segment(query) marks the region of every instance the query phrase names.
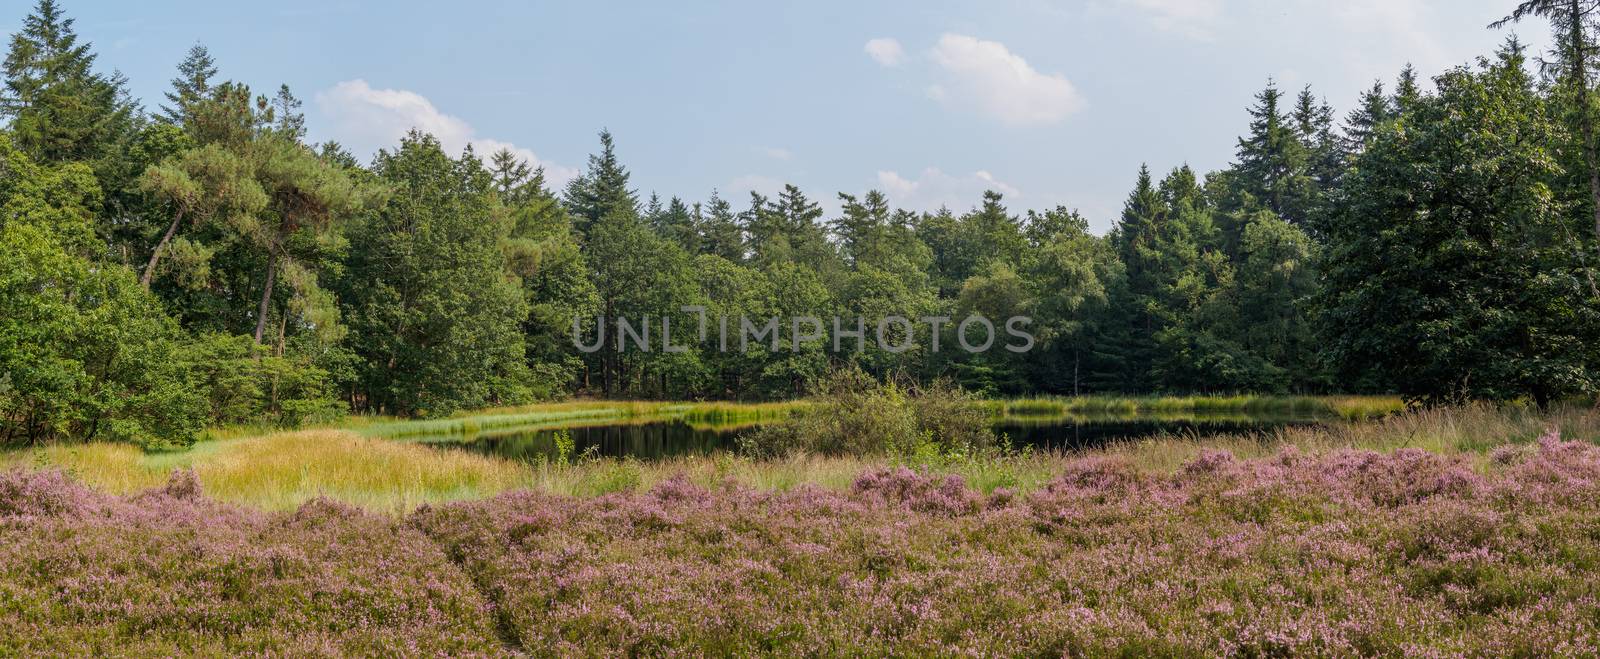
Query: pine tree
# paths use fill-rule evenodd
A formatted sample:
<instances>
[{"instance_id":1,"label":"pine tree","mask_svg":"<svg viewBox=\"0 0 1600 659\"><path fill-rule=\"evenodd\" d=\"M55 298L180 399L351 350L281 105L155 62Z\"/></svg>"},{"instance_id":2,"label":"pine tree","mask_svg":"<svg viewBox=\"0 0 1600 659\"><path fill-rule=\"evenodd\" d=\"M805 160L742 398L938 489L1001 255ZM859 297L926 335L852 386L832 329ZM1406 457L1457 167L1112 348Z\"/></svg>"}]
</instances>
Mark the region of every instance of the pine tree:
<instances>
[{"instance_id":1,"label":"pine tree","mask_svg":"<svg viewBox=\"0 0 1600 659\"><path fill-rule=\"evenodd\" d=\"M1348 154L1357 155L1364 150L1379 126L1394 118L1394 109L1381 81L1375 81L1371 87L1360 95L1357 107L1346 116L1344 132L1344 149Z\"/></svg>"},{"instance_id":2,"label":"pine tree","mask_svg":"<svg viewBox=\"0 0 1600 659\"><path fill-rule=\"evenodd\" d=\"M210 96L211 86L211 78L218 72L213 59L204 45L197 43L189 49L185 59L178 65L178 76L171 80L172 90L165 93L165 97L171 105L161 105L162 118L169 123L181 125L187 120L191 107Z\"/></svg>"},{"instance_id":3,"label":"pine tree","mask_svg":"<svg viewBox=\"0 0 1600 659\"><path fill-rule=\"evenodd\" d=\"M634 191L629 189L629 174L616 158L613 137L609 131L601 131L600 138L602 148L601 153L589 156L587 167L583 174L569 182L563 196L576 230L582 235L587 235L591 226L603 218L613 214L620 214L635 218L639 216L638 199Z\"/></svg>"},{"instance_id":4,"label":"pine tree","mask_svg":"<svg viewBox=\"0 0 1600 659\"><path fill-rule=\"evenodd\" d=\"M1314 184L1307 172L1308 155L1294 128L1292 117L1286 116L1281 107L1282 93L1270 80L1267 87L1256 96L1256 105L1249 110L1251 117L1248 135L1239 139L1235 182L1261 205L1293 223L1302 223L1307 220L1314 202L1315 191Z\"/></svg>"},{"instance_id":5,"label":"pine tree","mask_svg":"<svg viewBox=\"0 0 1600 659\"><path fill-rule=\"evenodd\" d=\"M300 141L305 135L305 118L303 113L299 111L303 104L300 100L293 95L288 86L285 84L280 86L271 103L272 115L274 119L274 130L287 139L294 141Z\"/></svg>"},{"instance_id":6,"label":"pine tree","mask_svg":"<svg viewBox=\"0 0 1600 659\"><path fill-rule=\"evenodd\" d=\"M744 260L746 251L739 221L728 202L720 197L714 189L705 206L704 219L699 228L699 241L703 248L703 253L716 255L733 263L739 263Z\"/></svg>"}]
</instances>

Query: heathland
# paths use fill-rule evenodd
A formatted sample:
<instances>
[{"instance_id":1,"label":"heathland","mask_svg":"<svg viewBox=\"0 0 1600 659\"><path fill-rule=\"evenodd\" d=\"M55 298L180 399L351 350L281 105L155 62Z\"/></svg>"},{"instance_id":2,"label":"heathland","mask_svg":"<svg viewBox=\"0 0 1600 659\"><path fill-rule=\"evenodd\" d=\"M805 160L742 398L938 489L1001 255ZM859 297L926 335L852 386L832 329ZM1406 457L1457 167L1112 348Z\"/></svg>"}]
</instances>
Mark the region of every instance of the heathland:
<instances>
[{"instance_id":1,"label":"heathland","mask_svg":"<svg viewBox=\"0 0 1600 659\"><path fill-rule=\"evenodd\" d=\"M14 467L0 477L1 647L17 652L353 654L647 654L656 652L818 654L1215 654L1572 654L1592 646L1600 611L1592 597L1600 554L1600 413L1583 406L1545 410L1472 406L1406 412L1373 419L1226 437L1156 436L1091 450L973 455L792 456L761 461L731 454L657 462L597 458L529 465L334 428L217 439L180 454L148 455L124 445L52 446L7 454Z\"/></svg>"}]
</instances>

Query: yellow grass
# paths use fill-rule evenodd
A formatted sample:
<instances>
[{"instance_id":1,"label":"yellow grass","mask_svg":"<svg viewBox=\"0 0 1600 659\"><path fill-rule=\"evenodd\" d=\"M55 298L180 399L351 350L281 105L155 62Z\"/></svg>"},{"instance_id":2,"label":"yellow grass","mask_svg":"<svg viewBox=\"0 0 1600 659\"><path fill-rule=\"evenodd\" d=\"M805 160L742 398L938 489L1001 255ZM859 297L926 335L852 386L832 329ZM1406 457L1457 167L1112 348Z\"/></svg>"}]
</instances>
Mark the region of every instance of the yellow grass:
<instances>
[{"instance_id":1,"label":"yellow grass","mask_svg":"<svg viewBox=\"0 0 1600 659\"><path fill-rule=\"evenodd\" d=\"M77 446L54 446L9 454L7 462L35 467L60 468L92 487L121 495L160 486L173 468L194 467L206 494L218 499L268 510L292 509L317 496L325 496L373 510L403 512L422 504L491 496L507 490L531 485L530 471L518 463L456 451L444 451L413 444L361 437L348 431L312 430L202 443L187 453L145 455L126 445L100 443Z\"/></svg>"}]
</instances>

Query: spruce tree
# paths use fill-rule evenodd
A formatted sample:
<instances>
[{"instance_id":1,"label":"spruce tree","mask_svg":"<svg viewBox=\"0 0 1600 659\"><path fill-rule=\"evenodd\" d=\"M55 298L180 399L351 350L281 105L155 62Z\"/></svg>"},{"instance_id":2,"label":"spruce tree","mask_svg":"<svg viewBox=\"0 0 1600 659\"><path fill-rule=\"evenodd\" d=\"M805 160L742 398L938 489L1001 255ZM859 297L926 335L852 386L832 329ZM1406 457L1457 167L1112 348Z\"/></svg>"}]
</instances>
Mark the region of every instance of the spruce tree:
<instances>
[{"instance_id":1,"label":"spruce tree","mask_svg":"<svg viewBox=\"0 0 1600 659\"><path fill-rule=\"evenodd\" d=\"M1271 81L1256 97L1256 103L1249 111L1251 118L1248 135L1239 138L1235 182L1259 204L1293 223L1302 223L1306 221L1314 204L1315 186L1308 173L1308 153L1297 135L1292 119L1282 108L1282 93Z\"/></svg>"},{"instance_id":2,"label":"spruce tree","mask_svg":"<svg viewBox=\"0 0 1600 659\"><path fill-rule=\"evenodd\" d=\"M746 250L738 218L727 201L722 198L714 189L704 208L704 219L699 228L699 241L703 248L703 253L716 255L734 264L744 261Z\"/></svg>"},{"instance_id":3,"label":"spruce tree","mask_svg":"<svg viewBox=\"0 0 1600 659\"><path fill-rule=\"evenodd\" d=\"M569 182L562 197L573 220L574 228L585 237L594 223L609 215L620 214L637 218L639 211L637 194L629 188L629 174L616 158L614 141L610 131L601 131L600 138L602 148L601 153L590 155L587 167L583 174Z\"/></svg>"},{"instance_id":4,"label":"spruce tree","mask_svg":"<svg viewBox=\"0 0 1600 659\"><path fill-rule=\"evenodd\" d=\"M1380 125L1392 119L1394 115L1394 109L1381 81L1375 81L1371 87L1360 95L1357 105L1346 117L1344 128L1344 150L1349 154L1358 154L1365 149L1367 144Z\"/></svg>"},{"instance_id":5,"label":"spruce tree","mask_svg":"<svg viewBox=\"0 0 1600 659\"><path fill-rule=\"evenodd\" d=\"M39 0L32 14L25 18L22 30L12 36L10 48L4 62L5 89L0 95L0 116L11 119L11 129L18 146L40 163L92 162L103 180L105 171L116 166L115 160L136 129L134 104L127 96L124 82L119 75L105 76L92 71L96 58L88 43L80 43L73 27L74 19L66 18L54 0Z\"/></svg>"},{"instance_id":6,"label":"spruce tree","mask_svg":"<svg viewBox=\"0 0 1600 659\"><path fill-rule=\"evenodd\" d=\"M1597 46L1591 34L1594 28L1594 13L1600 10L1600 0L1527 0L1517 5L1511 14L1491 24L1490 28L1500 28L1529 17L1540 17L1551 21L1558 44L1555 66L1558 70L1560 100L1568 124L1574 127L1579 138L1589 193L1589 209L1593 224L1593 237L1596 249L1600 251L1600 145L1596 141L1600 136L1595 126L1598 112L1591 78L1597 63L1593 53Z\"/></svg>"},{"instance_id":7,"label":"spruce tree","mask_svg":"<svg viewBox=\"0 0 1600 659\"><path fill-rule=\"evenodd\" d=\"M161 118L170 123L180 125L186 122L191 107L210 96L211 86L211 79L218 71L208 49L197 42L189 50L185 58L178 66L178 76L171 80L172 89L164 94L170 105L161 105Z\"/></svg>"}]
</instances>

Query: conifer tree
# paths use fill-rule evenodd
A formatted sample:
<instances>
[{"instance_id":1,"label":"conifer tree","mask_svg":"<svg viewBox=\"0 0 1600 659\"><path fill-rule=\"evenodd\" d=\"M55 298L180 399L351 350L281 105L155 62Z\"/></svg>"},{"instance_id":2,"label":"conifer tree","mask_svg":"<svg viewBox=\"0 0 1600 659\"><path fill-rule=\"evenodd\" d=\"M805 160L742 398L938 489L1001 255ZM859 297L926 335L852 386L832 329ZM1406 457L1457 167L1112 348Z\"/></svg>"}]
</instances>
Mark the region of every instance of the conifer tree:
<instances>
[{"instance_id":1,"label":"conifer tree","mask_svg":"<svg viewBox=\"0 0 1600 659\"><path fill-rule=\"evenodd\" d=\"M563 198L577 231L586 236L594 223L609 215L622 214L637 218L639 212L637 195L629 186L629 174L616 157L613 137L609 131L601 131L600 138L602 148L600 153L591 155L584 173L568 183Z\"/></svg>"},{"instance_id":2,"label":"conifer tree","mask_svg":"<svg viewBox=\"0 0 1600 659\"><path fill-rule=\"evenodd\" d=\"M124 82L119 75L105 76L93 71L96 55L90 51L90 43L79 43L72 19L66 18L54 0L39 0L32 14L24 19L22 30L12 36L10 48L4 62L5 89L0 95L0 116L11 118L11 128L16 144L41 163L97 162L97 174L114 163L102 162L120 156L120 148L130 139L135 129L135 106L126 94Z\"/></svg>"},{"instance_id":3,"label":"conifer tree","mask_svg":"<svg viewBox=\"0 0 1600 659\"><path fill-rule=\"evenodd\" d=\"M211 79L218 72L213 59L204 45L196 43L188 51L185 58L178 66L178 76L171 80L172 89L164 94L170 105L161 105L161 117L169 123L181 125L187 120L190 107L210 97L211 87Z\"/></svg>"},{"instance_id":4,"label":"conifer tree","mask_svg":"<svg viewBox=\"0 0 1600 659\"><path fill-rule=\"evenodd\" d=\"M1239 139L1235 182L1259 204L1293 223L1302 223L1307 220L1314 201L1315 187L1307 172L1308 154L1293 125L1293 118L1282 109L1282 93L1271 81L1256 97L1256 103L1249 111L1251 118L1248 134Z\"/></svg>"},{"instance_id":5,"label":"conifer tree","mask_svg":"<svg viewBox=\"0 0 1600 659\"><path fill-rule=\"evenodd\" d=\"M1568 124L1574 126L1579 137L1590 195L1589 208L1593 223L1593 236L1596 247L1600 251L1600 145L1596 141L1600 136L1596 128L1597 108L1591 79L1598 62L1593 52L1597 47L1591 34L1594 29L1595 12L1600 10L1600 0L1527 0L1518 4L1511 14L1491 24L1490 28L1500 28L1529 17L1541 17L1551 22L1558 44L1556 51L1559 86Z\"/></svg>"},{"instance_id":6,"label":"conifer tree","mask_svg":"<svg viewBox=\"0 0 1600 659\"><path fill-rule=\"evenodd\" d=\"M1371 87L1360 95L1357 106L1346 115L1344 130L1344 150L1350 154L1358 154L1363 151L1371 138L1380 125L1394 117L1394 109L1381 81L1375 81Z\"/></svg>"},{"instance_id":7,"label":"conifer tree","mask_svg":"<svg viewBox=\"0 0 1600 659\"><path fill-rule=\"evenodd\" d=\"M745 257L745 246L738 218L727 201L722 198L714 189L704 207L704 219L699 228L699 241L703 248L703 253L715 255L734 263L742 262Z\"/></svg>"}]
</instances>

